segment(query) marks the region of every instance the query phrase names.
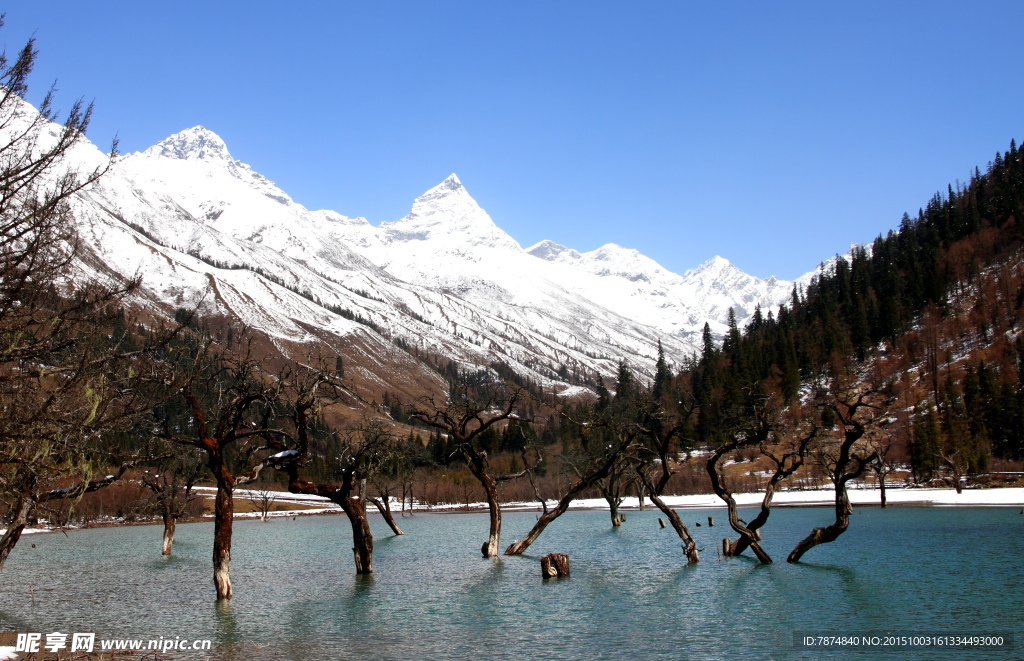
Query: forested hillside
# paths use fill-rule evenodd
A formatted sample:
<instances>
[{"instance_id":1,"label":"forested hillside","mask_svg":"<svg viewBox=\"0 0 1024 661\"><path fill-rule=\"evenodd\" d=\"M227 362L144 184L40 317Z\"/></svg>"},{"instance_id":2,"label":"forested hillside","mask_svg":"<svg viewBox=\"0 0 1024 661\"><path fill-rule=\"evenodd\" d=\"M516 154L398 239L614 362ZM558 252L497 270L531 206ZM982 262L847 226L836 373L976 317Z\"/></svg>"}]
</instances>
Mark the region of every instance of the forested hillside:
<instances>
[{"instance_id":1,"label":"forested hillside","mask_svg":"<svg viewBox=\"0 0 1024 661\"><path fill-rule=\"evenodd\" d=\"M711 445L722 442L735 417L749 406L750 393L778 392L786 405L808 401L814 389L839 376L856 382L874 378L899 404L891 408L895 453L912 463L915 475L922 480L942 471L961 477L965 472L985 470L991 459L1019 460L1024 452L1024 388L1021 383L1024 348L1019 336L1024 308L1024 272L1021 261L1024 154L1012 141L1009 150L996 156L983 174L977 168L968 184L934 196L913 218L905 213L899 228L826 264L805 290L794 289L790 302L773 315L758 312L742 332L733 323L722 347L715 347L706 334L703 352L691 366L693 395L701 406L696 441Z\"/></svg>"}]
</instances>

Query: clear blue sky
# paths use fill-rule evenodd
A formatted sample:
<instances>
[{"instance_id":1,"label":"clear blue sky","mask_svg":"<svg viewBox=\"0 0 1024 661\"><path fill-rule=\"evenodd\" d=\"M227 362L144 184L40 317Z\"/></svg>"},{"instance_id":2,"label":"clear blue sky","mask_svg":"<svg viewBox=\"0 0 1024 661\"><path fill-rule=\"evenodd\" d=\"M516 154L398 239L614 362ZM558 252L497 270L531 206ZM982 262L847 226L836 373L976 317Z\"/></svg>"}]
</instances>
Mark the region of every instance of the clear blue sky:
<instances>
[{"instance_id":1,"label":"clear blue sky","mask_svg":"<svg viewBox=\"0 0 1024 661\"><path fill-rule=\"evenodd\" d=\"M97 102L91 138L103 146L116 133L125 152L143 149L177 131L200 123L224 137L233 155L263 173L303 205L368 217L374 224L403 217L413 198L454 171L501 227L525 246L546 238L586 251L610 242L636 248L679 273L719 253L753 275L794 278L827 257L897 226L904 210L913 214L932 196L1024 137L1024 81L1020 40L1024 3L1014 2L538 2L425 1L349 2L133 2L26 2L9 9L0 39L12 53L34 32L41 53L31 101L57 78L63 107L79 96Z\"/></svg>"}]
</instances>

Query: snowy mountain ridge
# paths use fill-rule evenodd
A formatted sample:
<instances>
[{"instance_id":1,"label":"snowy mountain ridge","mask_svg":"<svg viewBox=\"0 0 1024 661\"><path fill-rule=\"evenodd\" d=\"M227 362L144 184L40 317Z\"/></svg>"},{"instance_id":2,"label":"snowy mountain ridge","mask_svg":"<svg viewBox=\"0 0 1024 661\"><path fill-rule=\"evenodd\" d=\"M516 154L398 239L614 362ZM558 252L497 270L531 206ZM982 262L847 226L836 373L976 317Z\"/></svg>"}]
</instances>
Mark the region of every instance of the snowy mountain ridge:
<instances>
[{"instance_id":1,"label":"snowy mountain ridge","mask_svg":"<svg viewBox=\"0 0 1024 661\"><path fill-rule=\"evenodd\" d=\"M84 251L81 267L96 278L144 276L139 304L166 314L200 300L205 313L233 318L266 335L286 353L314 344L346 356L368 379L387 386L414 373L422 383L438 379L413 357L424 351L468 365L503 363L531 379L558 389L566 387L565 373L581 378L612 375L623 360L642 373L651 372L659 341L676 365L695 351L705 321L721 335L731 308L742 323L759 303L766 310L787 299L793 283L756 279L718 257L679 276L636 251L611 244L585 253L544 241L526 250L495 224L454 173L413 201L407 217L378 226L328 210L307 210L268 179L232 157L225 143L213 132L199 126L178 133L145 150L120 157L98 184L74 201ZM72 153L72 167L103 161L103 153L85 142Z\"/></svg>"}]
</instances>

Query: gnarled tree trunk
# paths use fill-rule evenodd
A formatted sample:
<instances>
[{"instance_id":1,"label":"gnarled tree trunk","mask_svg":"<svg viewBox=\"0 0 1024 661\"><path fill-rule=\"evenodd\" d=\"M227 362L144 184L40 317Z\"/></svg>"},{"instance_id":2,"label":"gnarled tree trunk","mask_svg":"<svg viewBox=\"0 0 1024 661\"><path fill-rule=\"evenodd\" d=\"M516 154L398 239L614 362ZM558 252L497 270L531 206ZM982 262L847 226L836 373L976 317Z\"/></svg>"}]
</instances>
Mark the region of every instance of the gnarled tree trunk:
<instances>
[{"instance_id":1,"label":"gnarled tree trunk","mask_svg":"<svg viewBox=\"0 0 1024 661\"><path fill-rule=\"evenodd\" d=\"M584 490L592 486L609 473L615 464L621 460L621 453L631 441L631 437L623 436L619 442L619 447L609 453L599 462L581 475L569 488L553 509L546 511L537 521L531 530L520 540L513 542L505 551L505 555L521 555L539 536L548 525L566 511L573 500Z\"/></svg>"},{"instance_id":2,"label":"gnarled tree trunk","mask_svg":"<svg viewBox=\"0 0 1024 661\"><path fill-rule=\"evenodd\" d=\"M620 502L618 498L606 496L606 500L609 504L609 508L612 526L617 527L621 526L622 519L621 518L618 510Z\"/></svg>"},{"instance_id":3,"label":"gnarled tree trunk","mask_svg":"<svg viewBox=\"0 0 1024 661\"><path fill-rule=\"evenodd\" d=\"M836 494L835 505L836 519L834 523L824 528L814 528L810 534L798 543L787 558L787 562L794 563L799 561L803 554L817 545L831 542L838 538L849 527L849 516L853 513L853 508L846 491L846 479L841 479L836 486Z\"/></svg>"},{"instance_id":4,"label":"gnarled tree trunk","mask_svg":"<svg viewBox=\"0 0 1024 661\"><path fill-rule=\"evenodd\" d=\"M824 528L814 528L810 534L796 545L787 558L787 562L794 563L799 561L803 554L817 545L831 542L838 538L849 526L849 517L853 510L846 488L848 482L859 477L878 456L877 452L873 452L866 456L859 456L854 453L854 446L867 432L866 424L855 418L858 409L870 406L865 401L866 395L861 394L854 403L842 402L832 407L840 421L845 427L843 438L834 465L831 469L835 487L835 522ZM841 411L840 405L846 409Z\"/></svg>"},{"instance_id":5,"label":"gnarled tree trunk","mask_svg":"<svg viewBox=\"0 0 1024 661\"><path fill-rule=\"evenodd\" d=\"M777 483L785 477L779 477L780 473L778 471L769 482L761 503L761 508L757 516L747 524L746 528L759 542L761 538L759 531L768 520L770 513L771 504L776 488ZM732 540L724 550L724 555L729 556L741 555L750 546L747 536L740 534L736 540Z\"/></svg>"},{"instance_id":6,"label":"gnarled tree trunk","mask_svg":"<svg viewBox=\"0 0 1024 661\"><path fill-rule=\"evenodd\" d=\"M649 499L664 513L671 523L673 528L683 542L682 549L687 558L689 564L694 564L699 563L699 551L694 540L683 522L676 512L667 505L661 497L660 493L655 488L649 491Z\"/></svg>"},{"instance_id":7,"label":"gnarled tree trunk","mask_svg":"<svg viewBox=\"0 0 1024 661\"><path fill-rule=\"evenodd\" d=\"M727 555L735 555L750 547L762 564L772 564L772 559L759 544L760 536L757 529L743 525L739 519L737 505L731 491L725 486L724 477L717 471L717 464L722 456L739 448L763 443L772 431L766 420L759 420L760 424L748 434L740 436L716 449L708 461L706 467L714 492L727 504L728 518L731 528L740 535L740 540L723 548Z\"/></svg>"},{"instance_id":8,"label":"gnarled tree trunk","mask_svg":"<svg viewBox=\"0 0 1024 661\"><path fill-rule=\"evenodd\" d=\"M505 555L521 555L540 535L547 526L567 510L572 501L584 487L577 489L571 489L563 497L554 508L550 509L542 515L528 533L523 538L512 543L504 552Z\"/></svg>"}]
</instances>

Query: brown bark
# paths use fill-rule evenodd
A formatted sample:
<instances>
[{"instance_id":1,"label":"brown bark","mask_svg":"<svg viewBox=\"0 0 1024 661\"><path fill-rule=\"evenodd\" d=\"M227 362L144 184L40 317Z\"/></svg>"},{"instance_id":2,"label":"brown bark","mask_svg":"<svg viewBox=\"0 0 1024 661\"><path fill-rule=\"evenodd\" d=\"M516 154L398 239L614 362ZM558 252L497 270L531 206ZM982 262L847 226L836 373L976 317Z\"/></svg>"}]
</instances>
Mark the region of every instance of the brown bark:
<instances>
[{"instance_id":1,"label":"brown bark","mask_svg":"<svg viewBox=\"0 0 1024 661\"><path fill-rule=\"evenodd\" d=\"M663 500L657 490L651 490L649 494L649 499L664 513L683 542L682 548L690 564L695 564L699 562L699 551L694 540L683 522L676 512L669 507Z\"/></svg>"},{"instance_id":2,"label":"brown bark","mask_svg":"<svg viewBox=\"0 0 1024 661\"><path fill-rule=\"evenodd\" d=\"M295 418L299 449L271 459L273 467L284 472L288 475L288 488L290 492L324 497L339 505L345 513L351 525L353 538L353 555L357 575L372 575L373 538L366 514L365 482L367 466L372 463L371 458L374 453L385 448L392 438L382 426L372 424L356 428L346 438L350 443L342 455L348 457L348 463L341 467L341 485L314 483L299 478L299 464L308 454L308 413L314 403L312 399L302 399L296 405Z\"/></svg>"},{"instance_id":3,"label":"brown bark","mask_svg":"<svg viewBox=\"0 0 1024 661\"><path fill-rule=\"evenodd\" d=\"M541 557L541 563L542 575L544 579L570 577L570 560L568 554L552 553Z\"/></svg>"},{"instance_id":4,"label":"brown bark","mask_svg":"<svg viewBox=\"0 0 1024 661\"><path fill-rule=\"evenodd\" d=\"M859 477L877 457L877 451L865 456L854 455L854 447L867 431L866 424L855 417L860 409L873 407L867 403L867 396L874 393L869 392L860 394L854 402L842 402L831 407L844 427L843 437L835 463L831 468L835 487L835 522L824 528L814 528L810 534L796 545L787 558L787 562L796 563L810 549L820 544L833 542L849 527L849 517L853 510L847 492L846 486L848 482Z\"/></svg>"},{"instance_id":5,"label":"brown bark","mask_svg":"<svg viewBox=\"0 0 1024 661\"><path fill-rule=\"evenodd\" d=\"M192 446L204 451L206 463L217 484L214 512L213 579L218 601L230 599L233 593L230 578L230 568L233 522L233 491L238 486L255 481L268 461L262 461L248 471L234 474L228 469L224 454L226 447L243 445L256 439L266 440L280 434L280 430L266 427L269 419L269 410L256 411L253 407L275 401L280 395L279 391L263 388L257 379L250 379L259 368L248 356L234 366L231 385L222 394L222 400L214 414L216 422L209 424L207 412L194 389L196 384L188 379L181 384L182 394L192 413L197 433L194 438L183 438L174 433L167 419L162 420L162 437L179 444ZM257 450L249 445L249 451Z\"/></svg>"},{"instance_id":6,"label":"brown bark","mask_svg":"<svg viewBox=\"0 0 1024 661\"><path fill-rule=\"evenodd\" d=\"M619 504L618 499L613 497L606 497L606 499L609 504L609 508L612 527L620 527L623 519L620 515L618 510Z\"/></svg>"},{"instance_id":7,"label":"brown bark","mask_svg":"<svg viewBox=\"0 0 1024 661\"><path fill-rule=\"evenodd\" d=\"M631 441L632 437L624 434L620 439L620 447L615 451L609 452L602 460L580 476L569 488L555 507L542 515L523 539L514 542L505 549L505 555L521 555L539 536L548 525L564 513L575 498L583 491L592 486L609 473L613 467L621 458L620 454Z\"/></svg>"},{"instance_id":8,"label":"brown bark","mask_svg":"<svg viewBox=\"0 0 1024 661\"><path fill-rule=\"evenodd\" d=\"M168 507L164 509L163 516L164 530L163 534L162 555L171 555L173 543L175 533L176 523L175 517Z\"/></svg>"},{"instance_id":9,"label":"brown bark","mask_svg":"<svg viewBox=\"0 0 1024 661\"><path fill-rule=\"evenodd\" d=\"M232 588L230 578L230 565L233 528L233 479L222 466L219 476L216 471L218 487L215 500L214 540L213 551L214 583L218 600L232 598Z\"/></svg>"},{"instance_id":10,"label":"brown bark","mask_svg":"<svg viewBox=\"0 0 1024 661\"><path fill-rule=\"evenodd\" d=\"M488 540L480 547L483 557L494 557L498 555L501 527L501 510L497 492L495 477L491 475L486 452L474 446L475 438L500 421L520 419L515 412L523 395L522 388L509 389L502 385L492 384L482 387L471 387L466 379L458 379L450 385L450 391L458 391L459 395L442 403L430 396L421 399L420 404L412 408L410 416L446 433L455 441L459 451L465 459L471 472L480 483L487 498L490 522Z\"/></svg>"},{"instance_id":11,"label":"brown bark","mask_svg":"<svg viewBox=\"0 0 1024 661\"><path fill-rule=\"evenodd\" d=\"M673 472L671 466L673 444L696 409L691 399L689 404L685 406L671 424L666 424L659 415L653 415L646 421L647 431L657 457L658 477L656 482L652 474L653 456L645 459L645 465L638 466L636 472L650 500L667 518L683 543L682 548L689 564L699 563L699 549L679 515L667 505L661 497L672 478Z\"/></svg>"},{"instance_id":12,"label":"brown bark","mask_svg":"<svg viewBox=\"0 0 1024 661\"><path fill-rule=\"evenodd\" d=\"M749 547L762 564L769 564L773 562L771 558L759 544L760 536L757 530L744 525L739 519L737 505L731 492L727 489L723 478L717 470L717 463L723 455L740 447L747 446L764 441L770 431L766 426L758 429L756 434L743 437L723 445L714 452L707 463L706 469L711 481L712 487L718 497L727 504L729 525L739 534L740 538L735 545L730 545L727 555L736 555Z\"/></svg>"},{"instance_id":13,"label":"brown bark","mask_svg":"<svg viewBox=\"0 0 1024 661\"><path fill-rule=\"evenodd\" d=\"M836 486L836 494L835 505L836 519L834 523L824 528L814 528L809 536L799 542L787 558L787 562L794 563L799 561L803 554L817 545L831 542L838 538L849 527L849 517L853 510L845 487L846 481L844 478Z\"/></svg>"},{"instance_id":14,"label":"brown bark","mask_svg":"<svg viewBox=\"0 0 1024 661\"><path fill-rule=\"evenodd\" d=\"M389 499L386 496L382 498L373 498L369 499L377 508L395 535L404 535L400 528L398 527L390 509Z\"/></svg>"},{"instance_id":15,"label":"brown bark","mask_svg":"<svg viewBox=\"0 0 1024 661\"><path fill-rule=\"evenodd\" d=\"M471 472L480 483L485 492L488 505L489 519L489 531L488 540L481 546L481 554L486 558L498 556L502 522L500 502L497 491L497 485L495 480L488 471L486 454L477 450L468 444L463 443L462 451Z\"/></svg>"},{"instance_id":16,"label":"brown bark","mask_svg":"<svg viewBox=\"0 0 1024 661\"><path fill-rule=\"evenodd\" d=\"M602 495L608 504L611 520L612 527L619 527L625 519L625 515L620 515L619 508L623 499L622 495L624 484L624 478L625 466L624 462L618 462L609 472L608 476L602 479L598 480L597 485Z\"/></svg>"},{"instance_id":17,"label":"brown bark","mask_svg":"<svg viewBox=\"0 0 1024 661\"><path fill-rule=\"evenodd\" d=\"M365 502L360 496L356 495L337 499L349 519L353 534L353 550L356 569L356 573L360 575L372 574L373 539L366 515Z\"/></svg>"},{"instance_id":18,"label":"brown bark","mask_svg":"<svg viewBox=\"0 0 1024 661\"><path fill-rule=\"evenodd\" d=\"M763 443L761 445L761 453L775 463L776 469L765 488L760 510L753 520L746 524L746 528L759 540L761 539L759 531L766 523L770 515L772 501L778 484L798 470L803 464L808 445L817 436L818 430L814 426L806 436L801 437L796 445L791 451L778 456ZM750 545L747 536L741 535L735 540L730 542L724 547L723 554L727 556L734 556L743 553ZM711 516L708 525L712 525Z\"/></svg>"},{"instance_id":19,"label":"brown bark","mask_svg":"<svg viewBox=\"0 0 1024 661\"><path fill-rule=\"evenodd\" d=\"M504 552L505 555L522 555L525 551L539 536L547 526L567 510L572 501L575 497L583 488L577 489L572 489L560 500L556 506L542 515L528 533L520 540L514 541Z\"/></svg>"}]
</instances>

